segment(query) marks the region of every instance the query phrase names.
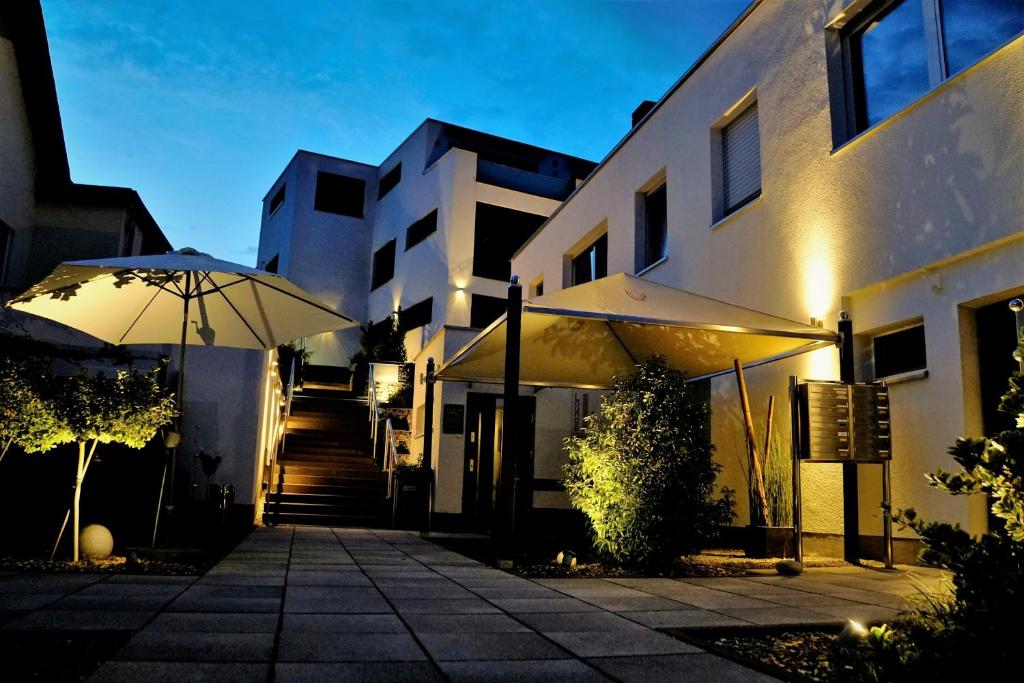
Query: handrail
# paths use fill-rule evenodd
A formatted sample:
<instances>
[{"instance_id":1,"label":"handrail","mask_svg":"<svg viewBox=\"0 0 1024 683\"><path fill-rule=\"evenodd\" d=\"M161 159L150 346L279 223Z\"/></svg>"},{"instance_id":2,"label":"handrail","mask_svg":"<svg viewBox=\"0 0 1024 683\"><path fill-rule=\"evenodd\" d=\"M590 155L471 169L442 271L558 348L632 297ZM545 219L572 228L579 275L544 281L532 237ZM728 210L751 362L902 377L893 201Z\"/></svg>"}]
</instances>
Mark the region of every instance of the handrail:
<instances>
[{"instance_id":1,"label":"handrail","mask_svg":"<svg viewBox=\"0 0 1024 683\"><path fill-rule=\"evenodd\" d=\"M386 439L385 444L385 469L387 473L387 498L390 500L394 492L394 478L396 469L398 465L398 456L394 430L390 416L386 421L385 426Z\"/></svg>"},{"instance_id":2,"label":"handrail","mask_svg":"<svg viewBox=\"0 0 1024 683\"><path fill-rule=\"evenodd\" d=\"M287 434L287 423L290 413L295 382L297 358L293 357L291 361L287 382L284 387L285 402L279 417L278 426L283 420L284 428L280 430L281 436L275 448L271 449L271 457L269 465L269 474L270 480L267 485L265 496L273 493L275 468L276 470L279 457L284 451ZM284 475L283 470L278 473L276 484L278 494L283 493ZM280 494L274 507L274 515L279 514L280 502Z\"/></svg>"}]
</instances>

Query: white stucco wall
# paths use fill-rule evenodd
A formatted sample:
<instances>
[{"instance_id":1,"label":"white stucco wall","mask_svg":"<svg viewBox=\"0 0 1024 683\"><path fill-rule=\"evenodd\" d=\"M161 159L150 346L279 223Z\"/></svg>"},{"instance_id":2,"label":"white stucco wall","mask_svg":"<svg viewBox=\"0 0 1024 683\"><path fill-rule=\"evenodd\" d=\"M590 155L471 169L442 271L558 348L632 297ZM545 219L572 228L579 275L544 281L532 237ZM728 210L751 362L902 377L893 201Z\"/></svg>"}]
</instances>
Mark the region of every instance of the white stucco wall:
<instances>
[{"instance_id":1,"label":"white stucco wall","mask_svg":"<svg viewBox=\"0 0 1024 683\"><path fill-rule=\"evenodd\" d=\"M376 167L314 153L299 151L265 198L258 259L261 266L278 254L280 274L321 299L328 305L362 323L366 320L366 293L370 275L369 254L376 194ZM366 182L363 219L313 209L318 171L362 179ZM360 332L357 327L307 338L307 348L313 352L311 363L321 365L349 366L349 360L359 349ZM272 216L268 215L269 203L282 183L287 183L284 203Z\"/></svg>"},{"instance_id":2,"label":"white stucco wall","mask_svg":"<svg viewBox=\"0 0 1024 683\"><path fill-rule=\"evenodd\" d=\"M32 141L13 44L5 38L0 37L0 94L0 153L0 219L9 225L14 232L10 251L17 256L10 259L7 284L16 283L19 287L24 277L24 259L20 257L28 251L34 206L34 190L35 162Z\"/></svg>"},{"instance_id":3,"label":"white stucco wall","mask_svg":"<svg viewBox=\"0 0 1024 683\"><path fill-rule=\"evenodd\" d=\"M923 515L956 520L980 529L968 501L933 495L923 485L923 472L951 464L945 451L957 435L973 428L965 419L962 351L956 333L957 307L996 292L1024 289L1016 246L1000 242L1014 239L1024 228L1024 127L1020 126L1024 96L1024 39L1020 38L840 148L833 151L824 26L844 3L780 0L762 3L654 114L579 190L513 262L513 270L529 283L542 276L547 292L561 284L564 256L593 227L608 222L610 272L634 272L635 193L662 172L668 181L668 259L644 275L649 279L801 321L814 316L833 326L841 307L851 309L857 335L916 316L925 316L930 378L894 389L894 493L896 505L914 503ZM753 88L757 95L761 141L762 197L712 227L712 126ZM837 354L826 350L748 374L756 424L762 424L768 392L784 402L788 374L817 379L837 378ZM841 491L837 466L804 466L805 522L808 531L842 532ZM724 377L714 383L714 435L726 482L743 492L736 449L742 447L733 380ZM948 280L939 299L926 287L880 285L926 268ZM877 492L865 481L861 498L862 533L876 533ZM983 266L959 268L955 277L942 262L954 255L988 250ZM776 424L789 426L785 411ZM745 501L741 501L741 523L745 523Z\"/></svg>"}]
</instances>

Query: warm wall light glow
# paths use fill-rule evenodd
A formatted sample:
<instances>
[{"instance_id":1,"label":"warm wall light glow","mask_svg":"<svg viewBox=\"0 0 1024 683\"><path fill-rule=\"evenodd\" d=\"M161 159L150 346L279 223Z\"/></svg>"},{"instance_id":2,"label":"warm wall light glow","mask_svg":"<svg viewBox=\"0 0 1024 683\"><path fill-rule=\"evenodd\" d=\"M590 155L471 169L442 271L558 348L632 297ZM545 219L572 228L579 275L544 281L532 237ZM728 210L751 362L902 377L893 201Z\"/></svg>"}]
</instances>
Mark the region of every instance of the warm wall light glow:
<instances>
[{"instance_id":1,"label":"warm wall light glow","mask_svg":"<svg viewBox=\"0 0 1024 683\"><path fill-rule=\"evenodd\" d=\"M799 264L805 311L801 319L805 321L811 318L825 319L825 327L832 328L828 317L838 304L838 296L835 270L837 265L837 252L827 225L816 222L813 229L799 242L799 252L794 260Z\"/></svg>"}]
</instances>

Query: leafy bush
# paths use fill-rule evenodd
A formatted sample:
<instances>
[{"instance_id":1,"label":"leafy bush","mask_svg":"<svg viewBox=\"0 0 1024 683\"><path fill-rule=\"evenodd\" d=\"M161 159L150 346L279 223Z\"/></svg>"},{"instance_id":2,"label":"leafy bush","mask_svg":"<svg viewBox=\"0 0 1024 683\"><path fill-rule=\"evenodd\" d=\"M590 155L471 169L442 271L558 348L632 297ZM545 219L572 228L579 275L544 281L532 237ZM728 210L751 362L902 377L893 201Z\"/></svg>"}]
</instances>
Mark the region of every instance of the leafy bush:
<instances>
[{"instance_id":1,"label":"leafy bush","mask_svg":"<svg viewBox=\"0 0 1024 683\"><path fill-rule=\"evenodd\" d=\"M5 354L0 357L0 460L6 454L11 445L16 444L26 453L45 452L72 439L71 433L55 414L52 405L46 398L53 381L49 365L39 359Z\"/></svg>"},{"instance_id":2,"label":"leafy bush","mask_svg":"<svg viewBox=\"0 0 1024 683\"><path fill-rule=\"evenodd\" d=\"M999 520L987 533L975 538L954 524L921 521L912 508L898 513L895 520L914 530L923 540L922 560L951 572L952 594L948 599L923 596L916 607L903 615L886 638L869 639L860 646L839 650L839 670L847 680L882 681L904 678L908 680L947 680L970 677L975 680L994 680L996 675L1021 670L1019 649L1024 638L1024 505L1024 376L1015 372L1010 381L1010 388L999 409L1016 417L1016 427L987 439L959 439L949 452L961 469L952 473L940 470L927 476L932 486L953 495L981 493L990 497L992 514Z\"/></svg>"},{"instance_id":3,"label":"leafy bush","mask_svg":"<svg viewBox=\"0 0 1024 683\"><path fill-rule=\"evenodd\" d=\"M569 462L566 468L566 489L572 505L587 515L596 550L620 563L648 566L663 565L682 555L697 552L716 536L718 527L733 520L733 492L723 488L721 499L712 499L715 478L722 467L713 461L709 427L710 413L707 401L698 387L686 383L683 374L668 367L663 357L653 357L639 365L636 374L615 379L613 390L605 397L598 412L585 418L585 434L565 439Z\"/></svg>"}]
</instances>

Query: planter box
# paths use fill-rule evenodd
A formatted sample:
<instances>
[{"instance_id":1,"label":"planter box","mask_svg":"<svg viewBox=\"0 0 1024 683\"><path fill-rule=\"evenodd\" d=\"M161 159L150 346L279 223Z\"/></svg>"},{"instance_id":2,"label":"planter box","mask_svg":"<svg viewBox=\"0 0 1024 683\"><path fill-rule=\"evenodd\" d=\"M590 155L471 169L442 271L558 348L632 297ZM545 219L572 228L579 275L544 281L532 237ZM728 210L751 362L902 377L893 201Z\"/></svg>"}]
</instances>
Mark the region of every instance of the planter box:
<instances>
[{"instance_id":1,"label":"planter box","mask_svg":"<svg viewBox=\"0 0 1024 683\"><path fill-rule=\"evenodd\" d=\"M745 553L748 558L794 558L794 527L747 526L746 533Z\"/></svg>"}]
</instances>

